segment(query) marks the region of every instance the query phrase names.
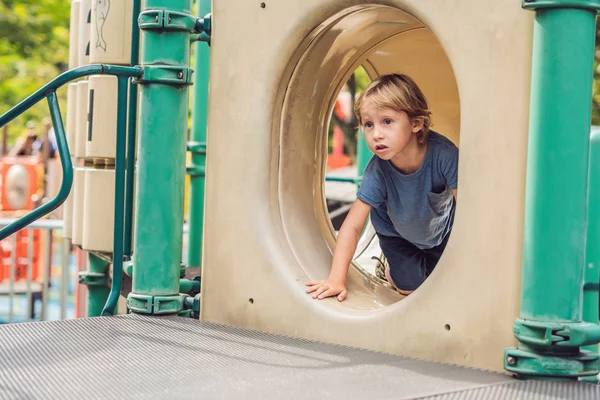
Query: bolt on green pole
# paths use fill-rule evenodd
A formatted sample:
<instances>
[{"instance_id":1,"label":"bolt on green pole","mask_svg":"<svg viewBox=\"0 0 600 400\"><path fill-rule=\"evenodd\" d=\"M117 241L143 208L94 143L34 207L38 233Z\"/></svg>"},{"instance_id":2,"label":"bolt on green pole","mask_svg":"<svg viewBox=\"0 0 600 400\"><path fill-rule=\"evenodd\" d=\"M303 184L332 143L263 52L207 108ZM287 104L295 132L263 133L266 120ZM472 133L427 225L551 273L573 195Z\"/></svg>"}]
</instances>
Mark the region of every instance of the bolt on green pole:
<instances>
[{"instance_id":1,"label":"bolt on green pole","mask_svg":"<svg viewBox=\"0 0 600 400\"><path fill-rule=\"evenodd\" d=\"M183 300L179 292L184 196L186 142L188 107L188 86L191 82L192 71L189 67L190 57L190 34L194 28L197 19L191 15L191 0L146 0L144 9L139 18L139 25L142 32L142 45L141 62L144 73L138 81L140 85L139 102L138 155L137 159L134 249L132 288L127 300L128 307L135 313L158 314L178 313L182 308Z\"/></svg>"},{"instance_id":2,"label":"bolt on green pole","mask_svg":"<svg viewBox=\"0 0 600 400\"><path fill-rule=\"evenodd\" d=\"M198 41L195 45L195 71L196 76L194 85L193 96L192 121L190 144L192 168L190 172L189 205L188 217L189 233L188 266L197 267L201 265L202 238L203 230L204 196L205 178L207 117L209 70L209 58L210 54L209 47L206 43ZM196 16L203 16L211 12L211 0L197 0Z\"/></svg>"},{"instance_id":3,"label":"bolt on green pole","mask_svg":"<svg viewBox=\"0 0 600 400\"><path fill-rule=\"evenodd\" d=\"M582 351L580 347L600 342L600 329L597 324L582 322L582 307L584 271L591 96L596 10L598 3L583 0L524 1L524 8L536 8L534 28L529 141L528 152L521 309L520 316L515 322L513 329L518 342L518 349L507 349L505 356L505 368L525 378L546 377L571 379L598 374L598 354Z\"/></svg>"}]
</instances>

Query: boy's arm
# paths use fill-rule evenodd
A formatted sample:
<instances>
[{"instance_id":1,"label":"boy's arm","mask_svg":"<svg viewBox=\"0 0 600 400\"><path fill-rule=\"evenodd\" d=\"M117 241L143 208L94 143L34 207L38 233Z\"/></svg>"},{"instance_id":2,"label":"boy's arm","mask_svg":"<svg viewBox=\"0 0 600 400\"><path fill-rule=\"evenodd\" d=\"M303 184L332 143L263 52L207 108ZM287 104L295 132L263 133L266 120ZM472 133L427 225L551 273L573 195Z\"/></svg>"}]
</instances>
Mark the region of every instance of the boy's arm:
<instances>
[{"instance_id":1,"label":"boy's arm","mask_svg":"<svg viewBox=\"0 0 600 400\"><path fill-rule=\"evenodd\" d=\"M328 279L321 281L307 283L307 293L313 293L313 298L323 299L324 298L337 295L339 301L343 301L347 295L346 283L349 266L355 253L359 238L370 211L371 206L358 199L354 203L339 232L334 253L331 272Z\"/></svg>"}]
</instances>

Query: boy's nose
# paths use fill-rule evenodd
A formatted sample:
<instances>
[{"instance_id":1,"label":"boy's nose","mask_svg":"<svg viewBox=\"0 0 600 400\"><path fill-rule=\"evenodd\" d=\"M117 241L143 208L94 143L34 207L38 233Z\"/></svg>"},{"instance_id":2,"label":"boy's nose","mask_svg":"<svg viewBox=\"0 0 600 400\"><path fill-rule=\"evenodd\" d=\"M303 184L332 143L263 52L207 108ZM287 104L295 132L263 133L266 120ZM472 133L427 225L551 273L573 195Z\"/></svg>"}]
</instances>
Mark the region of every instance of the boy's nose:
<instances>
[{"instance_id":1,"label":"boy's nose","mask_svg":"<svg viewBox=\"0 0 600 400\"><path fill-rule=\"evenodd\" d=\"M374 128L373 137L376 139L381 139L383 138L383 134L382 130L376 127Z\"/></svg>"}]
</instances>

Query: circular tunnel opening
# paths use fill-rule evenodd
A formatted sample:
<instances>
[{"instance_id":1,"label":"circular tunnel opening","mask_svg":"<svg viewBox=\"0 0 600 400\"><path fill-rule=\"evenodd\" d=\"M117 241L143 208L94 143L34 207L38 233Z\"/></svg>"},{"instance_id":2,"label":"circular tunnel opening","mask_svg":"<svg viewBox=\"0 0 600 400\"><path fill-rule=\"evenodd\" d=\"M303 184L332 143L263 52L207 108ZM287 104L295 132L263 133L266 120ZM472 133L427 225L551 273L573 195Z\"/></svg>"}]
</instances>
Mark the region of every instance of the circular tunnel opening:
<instances>
[{"instance_id":1,"label":"circular tunnel opening","mask_svg":"<svg viewBox=\"0 0 600 400\"><path fill-rule=\"evenodd\" d=\"M402 73L414 79L427 98L433 118L433 130L445 136L459 146L460 105L457 84L449 59L434 33L415 17L399 9L387 6L372 5L349 8L329 18L312 32L299 49L285 93L280 129L279 202L284 226L291 246L298 261L310 279L323 279L328 275L340 221L345 213L338 210L332 223L327 177L331 175L332 135L332 120L336 119L335 108L341 93L347 97L348 81L358 78L369 81L385 74ZM354 298L347 305L359 308L377 308L391 304L403 298L391 289L387 282L376 276L371 253L381 254L374 231L368 224L360 241L353 264L350 269L348 286ZM355 171L344 175L359 179L360 172L356 166L356 153L351 150L346 154ZM344 140L356 141L347 148L356 149L357 125L353 134ZM346 190L355 194L358 182L347 182L352 188ZM350 194L347 203L354 201Z\"/></svg>"}]
</instances>

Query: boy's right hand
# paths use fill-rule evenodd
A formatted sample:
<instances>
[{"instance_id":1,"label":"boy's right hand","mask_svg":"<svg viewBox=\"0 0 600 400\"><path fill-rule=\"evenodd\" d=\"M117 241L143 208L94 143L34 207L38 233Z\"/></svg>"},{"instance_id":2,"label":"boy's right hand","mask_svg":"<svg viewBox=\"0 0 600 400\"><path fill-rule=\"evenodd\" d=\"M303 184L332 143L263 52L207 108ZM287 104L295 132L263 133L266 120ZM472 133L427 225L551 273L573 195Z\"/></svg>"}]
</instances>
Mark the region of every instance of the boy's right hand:
<instances>
[{"instance_id":1,"label":"boy's right hand","mask_svg":"<svg viewBox=\"0 0 600 400\"><path fill-rule=\"evenodd\" d=\"M342 282L330 279L320 281L312 282L306 282L307 289L306 290L307 293L313 293L312 298L321 300L328 297L337 296L337 300L341 302L347 297L347 290L346 285Z\"/></svg>"}]
</instances>

